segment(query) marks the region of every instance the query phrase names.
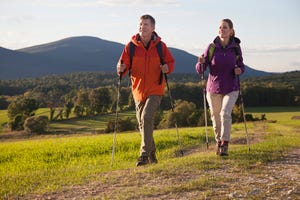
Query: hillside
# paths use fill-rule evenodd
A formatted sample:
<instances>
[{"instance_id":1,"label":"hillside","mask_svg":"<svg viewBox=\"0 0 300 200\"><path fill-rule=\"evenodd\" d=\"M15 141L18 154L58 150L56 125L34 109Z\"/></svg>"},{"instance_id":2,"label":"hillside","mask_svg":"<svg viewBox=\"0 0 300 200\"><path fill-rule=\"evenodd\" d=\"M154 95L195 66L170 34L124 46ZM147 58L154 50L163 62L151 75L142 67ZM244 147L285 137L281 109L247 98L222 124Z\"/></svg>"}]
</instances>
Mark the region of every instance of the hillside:
<instances>
[{"instance_id":1,"label":"hillside","mask_svg":"<svg viewBox=\"0 0 300 200\"><path fill-rule=\"evenodd\" d=\"M72 37L45 44L34 46L13 51L5 48L0 48L0 79L4 80L11 79L15 79L33 77L37 77L54 74L63 74L75 72L114 72L116 63L124 47L124 44L109 41L94 37L86 36L82 36L80 37ZM174 48L170 48L170 50L176 60L175 73L195 73L194 67L197 60L196 56L182 50ZM256 70L248 66L244 77L257 76L266 76L272 74L270 73Z\"/></svg>"},{"instance_id":2,"label":"hillside","mask_svg":"<svg viewBox=\"0 0 300 200\"><path fill-rule=\"evenodd\" d=\"M0 196L6 199L160 199L298 199L300 183L299 164L300 160L299 141L299 120L290 120L294 116L299 116L299 109L292 108L288 110L251 110L257 114L265 113L270 121L275 119L276 123L265 121L249 123L249 135L251 151L248 151L243 124L233 124L228 158L215 156L214 147L214 138L211 127L209 127L209 149L205 148L205 127L179 128L180 140L182 144L183 156L178 155L179 147L175 129L155 130L154 136L157 147L157 153L158 163L139 167L135 167L140 145L140 138L138 132L117 133L116 155L112 166L111 146L114 134L95 134L91 132L80 134L73 132L67 135L25 135L19 138L3 138L0 147L1 168L0 175L3 187L0 187ZM89 120L82 120L88 125Z\"/></svg>"}]
</instances>

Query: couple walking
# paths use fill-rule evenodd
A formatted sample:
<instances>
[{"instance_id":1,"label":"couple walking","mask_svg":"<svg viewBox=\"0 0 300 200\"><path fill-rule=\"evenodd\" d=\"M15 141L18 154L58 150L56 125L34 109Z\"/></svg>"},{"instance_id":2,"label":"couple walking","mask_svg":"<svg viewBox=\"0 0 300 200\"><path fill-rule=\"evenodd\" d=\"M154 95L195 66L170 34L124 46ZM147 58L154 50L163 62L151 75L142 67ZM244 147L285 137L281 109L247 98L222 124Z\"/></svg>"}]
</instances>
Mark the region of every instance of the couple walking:
<instances>
[{"instance_id":1,"label":"couple walking","mask_svg":"<svg viewBox=\"0 0 300 200\"><path fill-rule=\"evenodd\" d=\"M155 31L155 19L150 15L142 15L139 20L139 29L138 33L132 36L131 40L125 47L120 57L117 67L117 72L119 76L125 76L125 74L130 73L131 82L136 111L136 115L141 135L141 140L140 155L136 165L140 166L152 163L157 163L156 152L156 148L153 136L153 125L155 113L159 108L162 97L164 94L165 83L162 79L165 77L161 74L168 74L174 72L174 59L168 48ZM231 113L239 93L239 83L237 75L243 74L245 68L243 62L242 53L240 47L240 41L235 35L231 19L223 19L220 24L218 35L199 58L195 67L198 74L202 73L209 67L209 75L206 88L207 92L207 101L209 105L215 135L217 155L224 156L228 155L228 146L230 139L231 123Z\"/></svg>"}]
</instances>

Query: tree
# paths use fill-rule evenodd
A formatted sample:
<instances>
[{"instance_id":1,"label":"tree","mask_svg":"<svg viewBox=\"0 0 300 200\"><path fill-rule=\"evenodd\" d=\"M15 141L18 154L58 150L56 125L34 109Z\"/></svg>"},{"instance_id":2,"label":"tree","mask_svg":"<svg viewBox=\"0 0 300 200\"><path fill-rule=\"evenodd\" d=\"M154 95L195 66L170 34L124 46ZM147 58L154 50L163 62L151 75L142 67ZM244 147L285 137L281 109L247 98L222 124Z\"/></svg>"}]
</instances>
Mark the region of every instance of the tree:
<instances>
[{"instance_id":1,"label":"tree","mask_svg":"<svg viewBox=\"0 0 300 200\"><path fill-rule=\"evenodd\" d=\"M27 118L24 123L24 130L28 133L44 133L46 130L48 122L48 117L46 116L32 116Z\"/></svg>"},{"instance_id":2,"label":"tree","mask_svg":"<svg viewBox=\"0 0 300 200\"><path fill-rule=\"evenodd\" d=\"M132 119L134 118L127 117L125 118L119 118L117 122L117 130L120 132L124 131L135 130L136 128L136 120ZM105 133L114 132L115 128L115 121L113 120L109 120L107 124L107 126L105 130L104 131Z\"/></svg>"},{"instance_id":3,"label":"tree","mask_svg":"<svg viewBox=\"0 0 300 200\"><path fill-rule=\"evenodd\" d=\"M84 114L84 108L82 106L76 105L73 112L74 112L75 116L78 117L83 117L84 116L83 112Z\"/></svg>"},{"instance_id":4,"label":"tree","mask_svg":"<svg viewBox=\"0 0 300 200\"><path fill-rule=\"evenodd\" d=\"M34 115L34 111L38 109L39 106L36 100L34 99L32 99L20 97L21 98L18 98L14 101L9 104L8 109L8 115L9 121L8 123L11 130L22 130L23 128L24 121L29 117Z\"/></svg>"},{"instance_id":5,"label":"tree","mask_svg":"<svg viewBox=\"0 0 300 200\"><path fill-rule=\"evenodd\" d=\"M192 126L196 126L197 125L199 120L200 114L196 109L196 105L192 102L185 101L181 100L177 100L176 102L175 100L175 106L176 104L174 111L170 110L166 113L161 121L158 126L160 128L167 128L174 127L175 122L177 121L177 125L180 127Z\"/></svg>"},{"instance_id":6,"label":"tree","mask_svg":"<svg viewBox=\"0 0 300 200\"><path fill-rule=\"evenodd\" d=\"M80 89L81 90L77 91L77 94L75 98L75 107L74 111L77 116L89 116L91 114L91 110L89 110L90 101L89 98L89 93L87 89ZM80 114L80 115L77 114L81 113Z\"/></svg>"},{"instance_id":7,"label":"tree","mask_svg":"<svg viewBox=\"0 0 300 200\"><path fill-rule=\"evenodd\" d=\"M105 87L99 87L101 88L97 88L90 91L89 96L90 105L89 106L92 114L98 114L103 113L108 111L112 102L111 95L110 97L110 92L109 88Z\"/></svg>"},{"instance_id":8,"label":"tree","mask_svg":"<svg viewBox=\"0 0 300 200\"><path fill-rule=\"evenodd\" d=\"M74 108L74 103L71 101L69 101L65 103L64 106L64 116L68 119L71 113L73 106Z\"/></svg>"},{"instance_id":9,"label":"tree","mask_svg":"<svg viewBox=\"0 0 300 200\"><path fill-rule=\"evenodd\" d=\"M9 104L9 103L5 97L4 96L0 96L0 110L2 110L7 109L7 108Z\"/></svg>"}]
</instances>

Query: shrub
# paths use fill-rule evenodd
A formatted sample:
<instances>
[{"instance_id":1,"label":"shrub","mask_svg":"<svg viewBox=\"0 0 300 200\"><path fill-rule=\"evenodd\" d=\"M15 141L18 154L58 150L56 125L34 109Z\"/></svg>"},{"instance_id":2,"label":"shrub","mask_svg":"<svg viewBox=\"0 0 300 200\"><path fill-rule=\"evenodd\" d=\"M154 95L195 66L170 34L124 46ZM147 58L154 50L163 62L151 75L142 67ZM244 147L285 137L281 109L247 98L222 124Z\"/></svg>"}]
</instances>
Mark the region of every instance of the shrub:
<instances>
[{"instance_id":1,"label":"shrub","mask_svg":"<svg viewBox=\"0 0 300 200\"><path fill-rule=\"evenodd\" d=\"M48 117L46 116L33 116L26 119L24 125L24 130L29 133L40 133L38 134L45 132L48 124Z\"/></svg>"},{"instance_id":2,"label":"shrub","mask_svg":"<svg viewBox=\"0 0 300 200\"><path fill-rule=\"evenodd\" d=\"M174 127L175 121L179 127L196 126L199 120L201 114L200 112L196 110L196 106L194 103L186 101L178 100L175 102L176 108L175 106L174 112L170 110L164 115L158 126L158 128L169 128Z\"/></svg>"},{"instance_id":3,"label":"shrub","mask_svg":"<svg viewBox=\"0 0 300 200\"><path fill-rule=\"evenodd\" d=\"M39 109L38 108L38 102L34 99L19 97L14 101L9 104L8 108L9 126L11 129L12 130L22 130L23 128L24 123L25 119L29 117L34 115L35 110Z\"/></svg>"},{"instance_id":4,"label":"shrub","mask_svg":"<svg viewBox=\"0 0 300 200\"><path fill-rule=\"evenodd\" d=\"M203 109L201 115L199 118L199 120L197 125L200 126L205 126L205 113ZM211 116L209 109L207 109L207 117L206 115L207 119L207 125L210 126L212 125Z\"/></svg>"},{"instance_id":5,"label":"shrub","mask_svg":"<svg viewBox=\"0 0 300 200\"><path fill-rule=\"evenodd\" d=\"M22 114L18 114L14 116L13 119L9 119L8 124L8 126L12 129L10 130L14 130L18 131L23 130L23 125L25 120L25 116L21 115Z\"/></svg>"},{"instance_id":6,"label":"shrub","mask_svg":"<svg viewBox=\"0 0 300 200\"><path fill-rule=\"evenodd\" d=\"M118 132L133 130L136 130L136 121L129 117L127 117L123 119L119 118L118 121L117 126ZM109 120L107 124L107 126L105 130L104 131L105 133L114 132L115 128L115 120Z\"/></svg>"}]
</instances>

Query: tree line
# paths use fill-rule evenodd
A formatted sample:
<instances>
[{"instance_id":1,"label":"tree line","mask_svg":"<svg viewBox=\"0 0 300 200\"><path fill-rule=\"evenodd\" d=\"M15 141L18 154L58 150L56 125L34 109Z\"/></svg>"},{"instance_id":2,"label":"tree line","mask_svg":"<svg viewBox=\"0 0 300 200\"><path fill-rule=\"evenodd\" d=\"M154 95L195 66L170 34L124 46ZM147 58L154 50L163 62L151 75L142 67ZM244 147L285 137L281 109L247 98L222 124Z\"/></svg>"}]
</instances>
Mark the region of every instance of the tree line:
<instances>
[{"instance_id":1,"label":"tree line","mask_svg":"<svg viewBox=\"0 0 300 200\"><path fill-rule=\"evenodd\" d=\"M1 94L0 99L0 109L8 109L9 121L9 126L15 130L22 129L27 118L34 116L34 113L37 108L46 107L50 109L50 116L49 120L59 120L68 119L72 113L77 117L90 117L105 113L115 112L117 91L116 84L118 80L115 74L107 73L74 73L74 74L54 76L49 76L38 78L4 81L0 81ZM242 81L242 88L245 106L293 106L300 105L300 72L297 71L266 77L246 79ZM175 74L169 76L169 83L174 101L176 102L177 113L182 112L177 118L183 117L179 123L183 126L193 126L201 124L201 110L203 107L203 96L202 92L203 86L199 81L199 77L194 75L185 75ZM130 88L128 86L128 78L124 78L122 83L120 101L121 110L134 110L134 104ZM158 116L156 126L159 127L167 127L171 125L175 114L167 113L168 114ZM161 104L161 110L170 111L170 101L166 91ZM238 116L240 111L236 111ZM182 114L184 111L189 113Z\"/></svg>"}]
</instances>

